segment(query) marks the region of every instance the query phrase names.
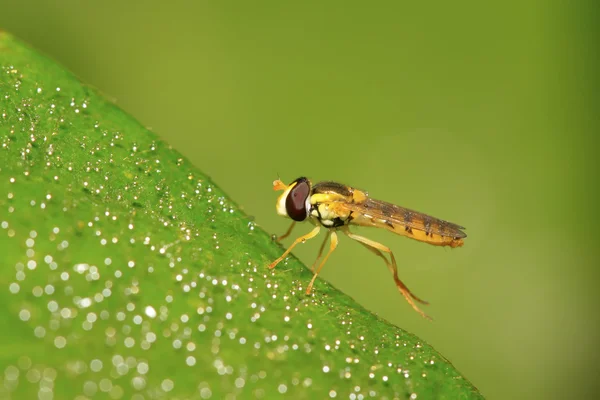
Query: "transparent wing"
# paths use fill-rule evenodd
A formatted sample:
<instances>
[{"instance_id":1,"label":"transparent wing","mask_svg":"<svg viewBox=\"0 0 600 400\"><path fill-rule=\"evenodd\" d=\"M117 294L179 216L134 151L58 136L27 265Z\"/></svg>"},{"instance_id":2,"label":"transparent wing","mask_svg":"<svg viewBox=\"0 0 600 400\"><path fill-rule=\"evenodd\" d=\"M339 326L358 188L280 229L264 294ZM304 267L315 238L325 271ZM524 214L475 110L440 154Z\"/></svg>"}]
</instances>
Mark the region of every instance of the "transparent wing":
<instances>
[{"instance_id":1,"label":"transparent wing","mask_svg":"<svg viewBox=\"0 0 600 400\"><path fill-rule=\"evenodd\" d=\"M390 225L401 225L410 229L414 229L425 232L429 234L436 234L442 236L457 238L465 238L467 235L460 229L466 229L456 224L415 211L389 203L383 201L367 198L364 202L358 203L342 202L336 203L335 207L341 209L345 209L350 212L359 214L365 218L370 218L379 222ZM354 218L358 217L354 214Z\"/></svg>"}]
</instances>

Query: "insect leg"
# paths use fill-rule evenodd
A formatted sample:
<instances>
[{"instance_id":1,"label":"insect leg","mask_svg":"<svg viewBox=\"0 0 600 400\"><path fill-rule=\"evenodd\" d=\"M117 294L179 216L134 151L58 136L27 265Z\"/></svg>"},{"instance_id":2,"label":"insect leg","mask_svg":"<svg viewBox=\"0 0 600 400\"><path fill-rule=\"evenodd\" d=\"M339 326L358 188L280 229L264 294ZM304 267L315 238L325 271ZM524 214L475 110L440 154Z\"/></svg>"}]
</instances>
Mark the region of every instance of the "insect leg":
<instances>
[{"instance_id":1,"label":"insect leg","mask_svg":"<svg viewBox=\"0 0 600 400\"><path fill-rule=\"evenodd\" d=\"M343 229L344 233L349 237L359 242L369 250L383 259L394 278L395 283L398 289L412 307L416 311L424 317L428 319L432 319L417 307L413 300L426 305L429 303L421 299L412 293L404 283L398 277L396 261L392 251L387 247L379 243L358 235L353 234L347 229ZM391 260L391 264L386 258L382 252L389 253Z\"/></svg>"},{"instance_id":2,"label":"insect leg","mask_svg":"<svg viewBox=\"0 0 600 400\"><path fill-rule=\"evenodd\" d=\"M320 230L320 226L316 226L311 232L296 239L288 249L277 259L269 265L270 270L271 269L273 268L287 256L296 245L310 239L314 237L318 234Z\"/></svg>"},{"instance_id":3,"label":"insect leg","mask_svg":"<svg viewBox=\"0 0 600 400\"><path fill-rule=\"evenodd\" d=\"M274 239L279 242L280 241L288 237L291 233L294 227L295 227L296 221L293 221L288 229L283 235L276 237L274 235Z\"/></svg>"},{"instance_id":4,"label":"insect leg","mask_svg":"<svg viewBox=\"0 0 600 400\"><path fill-rule=\"evenodd\" d=\"M337 235L334 231L330 231L331 240L330 243L330 247L329 251L326 255L316 271L312 279L309 284L307 289L306 294L310 294L311 291L315 280L317 276L321 270L331 254L335 249L337 247L338 241Z\"/></svg>"},{"instance_id":5,"label":"insect leg","mask_svg":"<svg viewBox=\"0 0 600 400\"><path fill-rule=\"evenodd\" d=\"M331 232L332 231L328 230L325 238L320 248L316 259L311 268L311 271L315 272L314 271L317 264L317 263L321 257L326 243L331 234Z\"/></svg>"}]
</instances>

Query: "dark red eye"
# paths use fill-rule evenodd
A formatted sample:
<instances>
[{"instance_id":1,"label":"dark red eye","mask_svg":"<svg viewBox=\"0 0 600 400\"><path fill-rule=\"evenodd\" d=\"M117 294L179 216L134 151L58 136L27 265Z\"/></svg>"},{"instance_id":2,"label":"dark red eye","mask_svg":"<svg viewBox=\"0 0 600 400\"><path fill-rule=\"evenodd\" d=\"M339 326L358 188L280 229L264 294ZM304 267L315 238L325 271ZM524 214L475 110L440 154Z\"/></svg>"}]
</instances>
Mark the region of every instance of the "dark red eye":
<instances>
[{"instance_id":1,"label":"dark red eye","mask_svg":"<svg viewBox=\"0 0 600 400\"><path fill-rule=\"evenodd\" d=\"M286 199L286 210L289 217L296 221L302 221L306 219L308 215L308 211L306 207L306 201L310 193L310 184L307 178L298 178L295 185L290 191Z\"/></svg>"}]
</instances>

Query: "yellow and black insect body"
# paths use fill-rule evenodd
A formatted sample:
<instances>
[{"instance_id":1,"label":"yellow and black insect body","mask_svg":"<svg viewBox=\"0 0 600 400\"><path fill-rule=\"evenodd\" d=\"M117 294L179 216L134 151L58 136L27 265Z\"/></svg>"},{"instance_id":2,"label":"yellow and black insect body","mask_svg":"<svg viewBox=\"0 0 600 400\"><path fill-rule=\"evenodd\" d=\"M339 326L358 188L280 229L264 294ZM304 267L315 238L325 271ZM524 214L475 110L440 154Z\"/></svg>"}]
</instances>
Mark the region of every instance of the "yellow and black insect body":
<instances>
[{"instance_id":1,"label":"yellow and black insect body","mask_svg":"<svg viewBox=\"0 0 600 400\"><path fill-rule=\"evenodd\" d=\"M327 228L328 233L320 249L313 267L314 275L307 289L307 294L311 292L315 279L330 255L337 246L338 240L336 232L340 231L360 243L372 252L383 259L394 277L396 286L412 307L424 317L430 318L417 307L414 301L424 304L429 304L415 296L398 277L395 257L389 248L377 242L350 232L349 225L365 226L381 228L431 245L457 247L462 246L466 234L460 230L464 227L434 217L385 202L370 198L366 192L339 183L326 181L314 185L306 178L302 177L287 185L279 180L273 182L273 190L283 190L283 194L279 196L276 206L279 215L290 218L294 221L286 233L278 238L278 241L288 236L297 222L308 220L316 226L311 232L296 239L283 255L268 266L273 268L286 257L296 245L314 237L320 232L321 227ZM315 267L322 254L328 237L331 238L330 249L315 271ZM390 261L385 257L384 253L390 254Z\"/></svg>"}]
</instances>

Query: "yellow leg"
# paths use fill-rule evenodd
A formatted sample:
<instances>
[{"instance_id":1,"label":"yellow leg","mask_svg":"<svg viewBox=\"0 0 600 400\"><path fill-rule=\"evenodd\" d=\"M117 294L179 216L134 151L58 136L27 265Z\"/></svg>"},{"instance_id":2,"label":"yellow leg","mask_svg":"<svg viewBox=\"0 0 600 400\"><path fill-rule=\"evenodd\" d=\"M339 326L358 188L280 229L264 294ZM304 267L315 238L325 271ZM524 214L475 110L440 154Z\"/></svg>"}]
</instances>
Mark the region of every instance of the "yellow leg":
<instances>
[{"instance_id":1,"label":"yellow leg","mask_svg":"<svg viewBox=\"0 0 600 400\"><path fill-rule=\"evenodd\" d=\"M304 242L314 237L318 234L320 230L320 226L316 226L311 232L296 239L288 249L277 259L272 263L268 266L271 270L273 268L286 257L297 244Z\"/></svg>"},{"instance_id":2,"label":"yellow leg","mask_svg":"<svg viewBox=\"0 0 600 400\"><path fill-rule=\"evenodd\" d=\"M338 241L337 235L334 231L330 231L331 240L329 252L328 252L316 271L312 279L309 284L307 289L306 294L310 294L311 291L316 278L331 254L335 249L337 247Z\"/></svg>"},{"instance_id":3,"label":"yellow leg","mask_svg":"<svg viewBox=\"0 0 600 400\"><path fill-rule=\"evenodd\" d=\"M277 237L275 235L274 239L279 242L280 241L288 237L291 233L294 227L295 227L296 221L293 221L287 231L282 235Z\"/></svg>"},{"instance_id":4,"label":"yellow leg","mask_svg":"<svg viewBox=\"0 0 600 400\"><path fill-rule=\"evenodd\" d=\"M322 255L322 253L324 249L326 243L331 234L331 232L332 231L328 230L325 238L320 248L316 259L313 264L311 268L311 271L314 272L317 264Z\"/></svg>"},{"instance_id":5,"label":"yellow leg","mask_svg":"<svg viewBox=\"0 0 600 400\"><path fill-rule=\"evenodd\" d=\"M418 306L414 303L413 299L416 301L426 305L429 303L421 299L412 293L404 283L398 278L397 266L395 258L391 250L387 247L379 243L358 235L353 234L346 228L344 232L347 236L359 242L372 252L380 257L385 261L388 268L392 274L396 285L398 289L415 311L424 317L431 320L431 318L418 308ZM382 252L389 253L391 260L391 264L386 258Z\"/></svg>"}]
</instances>

